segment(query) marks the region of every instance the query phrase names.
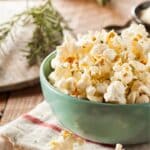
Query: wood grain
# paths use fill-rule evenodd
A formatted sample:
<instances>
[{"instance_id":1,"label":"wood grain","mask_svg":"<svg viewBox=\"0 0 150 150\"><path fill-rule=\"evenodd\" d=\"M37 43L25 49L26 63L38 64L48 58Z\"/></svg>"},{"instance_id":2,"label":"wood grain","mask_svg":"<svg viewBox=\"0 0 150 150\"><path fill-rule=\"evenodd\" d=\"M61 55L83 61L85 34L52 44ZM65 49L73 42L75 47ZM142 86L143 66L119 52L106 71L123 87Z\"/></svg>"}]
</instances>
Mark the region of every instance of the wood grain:
<instances>
[{"instance_id":1,"label":"wood grain","mask_svg":"<svg viewBox=\"0 0 150 150\"><path fill-rule=\"evenodd\" d=\"M84 33L90 30L99 30L108 25L114 24L121 25L128 21L128 20L132 18L131 13L132 8L143 1L145 0L111 0L111 3L108 5L104 7L97 5L96 0L55 0L53 1L54 5L69 23L69 24L75 31L75 33Z\"/></svg>"},{"instance_id":2,"label":"wood grain","mask_svg":"<svg viewBox=\"0 0 150 150\"><path fill-rule=\"evenodd\" d=\"M0 125L1 123L1 119L5 110L7 104L7 100L9 95L8 93L3 93L5 94L1 94L0 97Z\"/></svg>"},{"instance_id":3,"label":"wood grain","mask_svg":"<svg viewBox=\"0 0 150 150\"><path fill-rule=\"evenodd\" d=\"M11 90L14 90L30 86L32 86L38 83L39 79L39 66L35 66L29 67L26 59L23 55L22 52L17 52L19 51L15 50L14 51L7 55L4 60L1 64L0 69L0 92Z\"/></svg>"},{"instance_id":4,"label":"wood grain","mask_svg":"<svg viewBox=\"0 0 150 150\"><path fill-rule=\"evenodd\" d=\"M1 125L13 120L20 116L20 114L21 114L25 113L29 111L43 100L43 95L42 97L41 91L39 86L37 86L37 87L25 89L20 91L13 92L10 96L7 103L5 110L5 111L1 120Z\"/></svg>"}]
</instances>

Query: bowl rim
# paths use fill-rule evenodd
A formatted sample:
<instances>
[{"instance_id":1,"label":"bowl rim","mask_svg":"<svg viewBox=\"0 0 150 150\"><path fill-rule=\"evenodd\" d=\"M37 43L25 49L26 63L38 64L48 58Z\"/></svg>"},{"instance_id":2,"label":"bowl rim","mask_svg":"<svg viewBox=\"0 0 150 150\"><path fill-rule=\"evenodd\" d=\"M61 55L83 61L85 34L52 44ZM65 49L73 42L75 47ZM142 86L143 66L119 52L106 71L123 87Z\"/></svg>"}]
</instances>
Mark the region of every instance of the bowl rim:
<instances>
[{"instance_id":1,"label":"bowl rim","mask_svg":"<svg viewBox=\"0 0 150 150\"><path fill-rule=\"evenodd\" d=\"M143 21L139 16L137 12L138 11L139 11L138 9L140 9L141 12L142 9L139 7L143 7L141 6L148 4L147 7L147 8L150 7L150 1L146 1L142 2L132 8L131 14L132 14L134 20L138 23L146 25L148 27L150 27L150 24Z\"/></svg>"},{"instance_id":2,"label":"bowl rim","mask_svg":"<svg viewBox=\"0 0 150 150\"><path fill-rule=\"evenodd\" d=\"M107 106L118 107L122 106L120 107L127 107L131 106L129 107L145 106L148 107L146 106L150 106L150 103L134 104L115 104L107 103L99 102L91 101L75 97L68 95L60 91L56 88L50 84L45 76L44 71L44 67L47 62L47 60L48 62L50 58L56 54L56 50L52 52L43 60L42 64L41 62L40 71L40 82L44 84L45 86L53 92L60 96L66 97L66 101L67 100L71 101L75 103L79 101L82 103L90 104L94 104L102 106Z\"/></svg>"}]
</instances>

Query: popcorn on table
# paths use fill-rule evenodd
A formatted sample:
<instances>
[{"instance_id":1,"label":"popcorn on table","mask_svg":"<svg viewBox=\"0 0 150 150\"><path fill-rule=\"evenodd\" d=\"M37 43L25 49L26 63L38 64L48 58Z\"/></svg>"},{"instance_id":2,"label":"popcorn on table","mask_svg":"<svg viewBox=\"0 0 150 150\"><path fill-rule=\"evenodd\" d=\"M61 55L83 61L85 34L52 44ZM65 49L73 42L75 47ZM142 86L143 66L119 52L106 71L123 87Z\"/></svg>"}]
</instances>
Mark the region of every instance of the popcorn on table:
<instances>
[{"instance_id":1,"label":"popcorn on table","mask_svg":"<svg viewBox=\"0 0 150 150\"><path fill-rule=\"evenodd\" d=\"M82 150L82 147L85 141L82 139L78 137L70 132L63 130L65 131L62 131L58 137L54 140L51 140L50 143L50 149L53 150Z\"/></svg>"},{"instance_id":2,"label":"popcorn on table","mask_svg":"<svg viewBox=\"0 0 150 150\"><path fill-rule=\"evenodd\" d=\"M90 147L92 146L85 143L87 142L83 139L79 137L68 131L63 130L58 137L50 141L50 150L90 150L94 148ZM116 146L114 150L125 150L121 144L116 144ZM97 147L98 145L93 149L102 149Z\"/></svg>"},{"instance_id":3,"label":"popcorn on table","mask_svg":"<svg viewBox=\"0 0 150 150\"><path fill-rule=\"evenodd\" d=\"M63 44L56 49L57 51L56 57L53 59L51 64L54 71L49 75L49 79L50 83L61 91L69 95L90 100L91 101L103 102L110 103L129 104L138 103L150 103L150 39L143 25L139 25L133 24L129 28L122 31L121 35L119 35L113 31L107 32L103 30L100 32L88 32L88 34L81 36L79 36L77 40L68 35L65 38Z\"/></svg>"}]
</instances>

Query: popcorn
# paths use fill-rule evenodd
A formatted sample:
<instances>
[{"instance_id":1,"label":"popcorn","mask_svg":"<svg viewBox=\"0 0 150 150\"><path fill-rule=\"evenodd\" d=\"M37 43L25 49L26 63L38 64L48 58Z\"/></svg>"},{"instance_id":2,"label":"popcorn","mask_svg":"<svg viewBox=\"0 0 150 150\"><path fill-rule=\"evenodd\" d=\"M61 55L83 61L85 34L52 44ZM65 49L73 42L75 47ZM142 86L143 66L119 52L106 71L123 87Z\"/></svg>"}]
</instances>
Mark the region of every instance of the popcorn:
<instances>
[{"instance_id":1,"label":"popcorn","mask_svg":"<svg viewBox=\"0 0 150 150\"><path fill-rule=\"evenodd\" d=\"M87 95L94 95L96 91L96 88L93 86L91 85L87 87L86 90Z\"/></svg>"},{"instance_id":2,"label":"popcorn","mask_svg":"<svg viewBox=\"0 0 150 150\"><path fill-rule=\"evenodd\" d=\"M99 67L99 77L102 78L106 79L109 78L110 75L112 70L111 62L106 58L102 56L94 59L96 59L96 65L100 66Z\"/></svg>"},{"instance_id":3,"label":"popcorn","mask_svg":"<svg viewBox=\"0 0 150 150\"><path fill-rule=\"evenodd\" d=\"M109 59L113 61L116 57L117 55L117 53L112 49L106 49L103 53L104 56L109 58Z\"/></svg>"},{"instance_id":4,"label":"popcorn","mask_svg":"<svg viewBox=\"0 0 150 150\"><path fill-rule=\"evenodd\" d=\"M135 60L131 60L133 61L129 61L129 65L130 63L132 67L137 71L142 72L140 71L145 71L146 69L146 65L142 64L142 63Z\"/></svg>"},{"instance_id":5,"label":"popcorn","mask_svg":"<svg viewBox=\"0 0 150 150\"><path fill-rule=\"evenodd\" d=\"M71 92L75 91L76 87L76 82L75 78L71 77L66 79L67 89L71 91Z\"/></svg>"},{"instance_id":6,"label":"popcorn","mask_svg":"<svg viewBox=\"0 0 150 150\"><path fill-rule=\"evenodd\" d=\"M94 45L90 52L90 53L93 57L95 55L96 56L100 56L105 49L107 49L107 46L101 43L102 44L99 43L95 45Z\"/></svg>"},{"instance_id":7,"label":"popcorn","mask_svg":"<svg viewBox=\"0 0 150 150\"><path fill-rule=\"evenodd\" d=\"M105 101L107 102L111 102L115 103L124 104L126 103L125 92L125 86L121 83L123 82L117 81L112 82L109 86L108 85L107 91L104 95Z\"/></svg>"},{"instance_id":8,"label":"popcorn","mask_svg":"<svg viewBox=\"0 0 150 150\"><path fill-rule=\"evenodd\" d=\"M61 79L57 82L55 82L54 86L61 90L63 92L67 94L69 93L67 89L67 84L65 79L63 78Z\"/></svg>"},{"instance_id":9,"label":"popcorn","mask_svg":"<svg viewBox=\"0 0 150 150\"><path fill-rule=\"evenodd\" d=\"M150 96L150 39L143 25L139 25L133 24L119 35L114 31L106 32L104 29L100 32L89 32L82 36L78 36L77 41L67 34L64 41L61 46L57 47L56 51L57 51L56 57L52 60L51 65L54 70L48 77L51 84L66 94L80 98L86 98L91 101L96 101L100 102L124 104L145 103L149 102Z\"/></svg>"},{"instance_id":10,"label":"popcorn","mask_svg":"<svg viewBox=\"0 0 150 150\"><path fill-rule=\"evenodd\" d=\"M56 58L52 60L51 63L51 67L54 68L55 68L60 65L59 59L56 59Z\"/></svg>"},{"instance_id":11,"label":"popcorn","mask_svg":"<svg viewBox=\"0 0 150 150\"><path fill-rule=\"evenodd\" d=\"M97 66L91 66L89 69L92 77L93 76L100 74L99 73L99 67Z\"/></svg>"},{"instance_id":12,"label":"popcorn","mask_svg":"<svg viewBox=\"0 0 150 150\"><path fill-rule=\"evenodd\" d=\"M125 63L121 66L120 65L120 69L117 69L119 70L115 72L113 78L111 79L116 80L114 79L118 80L121 80L123 82L121 83L127 84L131 82L134 78L134 77L131 66L129 64Z\"/></svg>"},{"instance_id":13,"label":"popcorn","mask_svg":"<svg viewBox=\"0 0 150 150\"><path fill-rule=\"evenodd\" d=\"M140 34L142 37L147 38L148 34L146 31L145 27L142 25L132 24L130 27L122 31L121 36L123 40L126 44L128 44L132 41L133 37L134 37L138 34Z\"/></svg>"},{"instance_id":14,"label":"popcorn","mask_svg":"<svg viewBox=\"0 0 150 150\"><path fill-rule=\"evenodd\" d=\"M106 80L105 82L101 83L97 83L96 88L97 92L103 95L105 93L106 93L109 82L109 81Z\"/></svg>"},{"instance_id":15,"label":"popcorn","mask_svg":"<svg viewBox=\"0 0 150 150\"><path fill-rule=\"evenodd\" d=\"M81 148L84 143L85 143L84 139L80 139L82 138L75 136L77 135L74 135L70 132L66 131L62 131L57 139L51 141L50 144L50 149L53 150L74 150L78 147L79 148Z\"/></svg>"},{"instance_id":16,"label":"popcorn","mask_svg":"<svg viewBox=\"0 0 150 150\"><path fill-rule=\"evenodd\" d=\"M98 101L99 99L99 98L95 96L96 90L97 89L93 86L91 85L87 87L86 90L86 94L88 99L92 101Z\"/></svg>"},{"instance_id":17,"label":"popcorn","mask_svg":"<svg viewBox=\"0 0 150 150\"><path fill-rule=\"evenodd\" d=\"M115 150L126 150L122 148L124 147L120 144L116 144Z\"/></svg>"},{"instance_id":18,"label":"popcorn","mask_svg":"<svg viewBox=\"0 0 150 150\"><path fill-rule=\"evenodd\" d=\"M150 92L149 87L145 85L140 81L134 81L133 85L131 86L131 90L130 94L129 94L127 99L128 103L132 103L130 104L137 103L146 103L150 102Z\"/></svg>"},{"instance_id":19,"label":"popcorn","mask_svg":"<svg viewBox=\"0 0 150 150\"><path fill-rule=\"evenodd\" d=\"M141 46L144 51L145 55L146 54L149 52L150 44L150 39L144 38L139 41L139 45Z\"/></svg>"},{"instance_id":20,"label":"popcorn","mask_svg":"<svg viewBox=\"0 0 150 150\"><path fill-rule=\"evenodd\" d=\"M149 96L150 96L150 90L147 86L143 85L139 87L139 91L142 93L144 93Z\"/></svg>"},{"instance_id":21,"label":"popcorn","mask_svg":"<svg viewBox=\"0 0 150 150\"><path fill-rule=\"evenodd\" d=\"M136 100L138 96L139 98L139 93L135 91L134 91L130 92L130 93L127 97L127 103L132 104L136 103Z\"/></svg>"},{"instance_id":22,"label":"popcorn","mask_svg":"<svg viewBox=\"0 0 150 150\"><path fill-rule=\"evenodd\" d=\"M148 54L148 60L146 66L149 71L150 71L150 51Z\"/></svg>"},{"instance_id":23,"label":"popcorn","mask_svg":"<svg viewBox=\"0 0 150 150\"><path fill-rule=\"evenodd\" d=\"M82 74L81 78L77 83L77 87L80 89L85 90L90 84L91 86L91 79L89 75L85 73L83 74Z\"/></svg>"},{"instance_id":24,"label":"popcorn","mask_svg":"<svg viewBox=\"0 0 150 150\"><path fill-rule=\"evenodd\" d=\"M88 150L97 149L101 149L101 147L99 147L99 145L91 143L92 142L86 142L86 140L77 136L72 133L68 131L63 130L56 138L51 140L49 146L50 144L50 150ZM116 146L114 150L125 150L121 144L116 144Z\"/></svg>"},{"instance_id":25,"label":"popcorn","mask_svg":"<svg viewBox=\"0 0 150 150\"><path fill-rule=\"evenodd\" d=\"M143 94L136 99L136 103L140 103L138 104L143 103L149 103L150 101L150 99L147 95Z\"/></svg>"}]
</instances>

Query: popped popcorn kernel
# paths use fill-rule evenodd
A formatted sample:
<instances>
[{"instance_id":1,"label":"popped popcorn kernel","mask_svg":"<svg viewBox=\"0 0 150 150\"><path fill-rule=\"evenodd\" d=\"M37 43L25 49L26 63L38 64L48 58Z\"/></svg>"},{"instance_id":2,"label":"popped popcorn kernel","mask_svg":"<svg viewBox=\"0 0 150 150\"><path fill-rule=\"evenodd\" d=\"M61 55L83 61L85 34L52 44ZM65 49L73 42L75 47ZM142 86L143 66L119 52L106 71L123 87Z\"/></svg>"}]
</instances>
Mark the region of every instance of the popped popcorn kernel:
<instances>
[{"instance_id":1,"label":"popped popcorn kernel","mask_svg":"<svg viewBox=\"0 0 150 150\"><path fill-rule=\"evenodd\" d=\"M50 149L53 150L76 150L74 149L78 147L76 146L81 147L82 147L82 146L85 142L85 140L79 137L68 131L64 130L63 130L57 138L52 140L50 143Z\"/></svg>"},{"instance_id":2,"label":"popped popcorn kernel","mask_svg":"<svg viewBox=\"0 0 150 150\"><path fill-rule=\"evenodd\" d=\"M132 24L130 27L122 31L123 32L119 35L114 31L106 32L104 29L100 32L89 32L83 36L79 35L77 40L67 34L64 41L61 46L57 47L57 52L56 57L52 60L51 64L54 71L49 75L49 79L50 83L61 91L69 95L94 101L109 103L129 104L140 103L146 103L150 102L150 38L143 25Z\"/></svg>"}]
</instances>

